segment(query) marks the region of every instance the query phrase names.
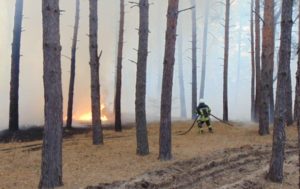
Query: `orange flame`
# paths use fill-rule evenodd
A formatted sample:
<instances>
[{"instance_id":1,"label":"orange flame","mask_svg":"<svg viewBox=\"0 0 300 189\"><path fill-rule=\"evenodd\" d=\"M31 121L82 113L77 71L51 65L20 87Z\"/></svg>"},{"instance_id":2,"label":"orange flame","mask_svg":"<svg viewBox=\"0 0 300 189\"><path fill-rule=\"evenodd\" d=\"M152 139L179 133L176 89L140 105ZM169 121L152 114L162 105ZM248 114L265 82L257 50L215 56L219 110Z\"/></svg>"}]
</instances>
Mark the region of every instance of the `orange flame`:
<instances>
[{"instance_id":1,"label":"orange flame","mask_svg":"<svg viewBox=\"0 0 300 189\"><path fill-rule=\"evenodd\" d=\"M78 120L84 122L88 122L92 121L92 113L90 112L83 114L79 116ZM108 119L106 115L104 114L103 110L105 107L102 103L101 108L101 120L104 121L108 121Z\"/></svg>"}]
</instances>

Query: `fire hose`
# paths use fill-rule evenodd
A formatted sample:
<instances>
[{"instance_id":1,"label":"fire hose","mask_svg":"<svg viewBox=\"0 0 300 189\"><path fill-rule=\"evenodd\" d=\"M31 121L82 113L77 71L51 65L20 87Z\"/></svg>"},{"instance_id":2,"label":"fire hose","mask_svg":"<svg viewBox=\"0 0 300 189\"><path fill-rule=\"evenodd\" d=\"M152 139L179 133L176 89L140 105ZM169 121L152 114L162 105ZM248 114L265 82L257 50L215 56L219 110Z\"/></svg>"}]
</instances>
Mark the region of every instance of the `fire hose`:
<instances>
[{"instance_id":1,"label":"fire hose","mask_svg":"<svg viewBox=\"0 0 300 189\"><path fill-rule=\"evenodd\" d=\"M177 134L179 135L184 135L190 132L194 126L197 120L200 115L198 115L195 119L193 123L188 130L182 133ZM230 126L234 126L228 122L222 120L214 115L210 113L210 115L219 121Z\"/></svg>"}]
</instances>

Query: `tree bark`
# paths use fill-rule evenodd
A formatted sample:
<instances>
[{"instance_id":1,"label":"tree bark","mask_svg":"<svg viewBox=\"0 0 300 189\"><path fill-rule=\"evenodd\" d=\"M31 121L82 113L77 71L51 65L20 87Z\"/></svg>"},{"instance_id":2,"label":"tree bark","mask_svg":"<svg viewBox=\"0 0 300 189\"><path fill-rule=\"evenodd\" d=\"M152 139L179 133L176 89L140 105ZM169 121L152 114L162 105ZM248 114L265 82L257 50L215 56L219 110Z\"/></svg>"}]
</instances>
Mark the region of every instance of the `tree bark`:
<instances>
[{"instance_id":1,"label":"tree bark","mask_svg":"<svg viewBox=\"0 0 300 189\"><path fill-rule=\"evenodd\" d=\"M261 75L260 77L261 71L260 64L260 52L261 54L260 45L260 4L260 0L255 0L255 54L256 72L256 86L255 105L255 121L258 121L259 119L259 110L261 94L260 92L261 90Z\"/></svg>"},{"instance_id":2,"label":"tree bark","mask_svg":"<svg viewBox=\"0 0 300 189\"><path fill-rule=\"evenodd\" d=\"M159 160L169 160L172 158L171 139L171 118L172 96L173 75L173 71L175 60L174 54L175 54L176 35L178 12L178 8L179 0L168 0L167 24L166 37L164 61L163 76L162 84L161 107L160 129L159 144Z\"/></svg>"},{"instance_id":3,"label":"tree bark","mask_svg":"<svg viewBox=\"0 0 300 189\"><path fill-rule=\"evenodd\" d=\"M274 37L274 0L264 0L264 20L262 42L262 55L261 60L262 64L261 75L261 102L259 114L259 135L265 135L269 134L269 117L270 95L270 89L273 84L273 77L274 53L274 42L275 44Z\"/></svg>"},{"instance_id":4,"label":"tree bark","mask_svg":"<svg viewBox=\"0 0 300 189\"><path fill-rule=\"evenodd\" d=\"M270 118L269 116L270 123L273 123L274 121L274 108L275 110L274 105L274 86L273 88L274 82L276 79L275 80L273 75L272 77L273 77L272 84L270 90ZM276 32L277 24L281 15L282 10L281 7L280 2L279 4L280 8L279 9L274 16L274 34L276 34ZM277 58L276 56L275 60L278 60L279 51L279 49L277 54L276 52ZM280 1L275 1L275 3L277 3ZM274 72L274 64L273 66L273 72ZM275 75L274 74L274 73L271 74Z\"/></svg>"},{"instance_id":5,"label":"tree bark","mask_svg":"<svg viewBox=\"0 0 300 189\"><path fill-rule=\"evenodd\" d=\"M225 39L224 58L224 65L223 84L223 119L224 121L228 121L228 65L229 47L229 28L230 10L230 0L226 0L226 4L225 21Z\"/></svg>"},{"instance_id":6,"label":"tree bark","mask_svg":"<svg viewBox=\"0 0 300 189\"><path fill-rule=\"evenodd\" d=\"M293 22L292 18L292 14L293 0L283 0L282 3L282 11L281 30L281 34L279 62L278 75L277 88L276 97L275 114L274 127L273 138L272 155L268 177L271 180L275 182L283 182L283 172L284 152L286 136L285 137L286 114L286 88L287 88L286 84L288 80L288 70L291 54L290 48L291 44L291 35Z\"/></svg>"},{"instance_id":7,"label":"tree bark","mask_svg":"<svg viewBox=\"0 0 300 189\"><path fill-rule=\"evenodd\" d=\"M45 121L42 156L41 175L39 186L39 188L54 188L62 185L62 137L63 115L63 101L62 92L61 69L61 56L60 33L60 17L59 0L42 0L43 36L43 57L44 61L43 65L44 93L45 104L44 109Z\"/></svg>"},{"instance_id":8,"label":"tree bark","mask_svg":"<svg viewBox=\"0 0 300 189\"><path fill-rule=\"evenodd\" d=\"M205 18L204 23L203 38L202 55L202 61L201 76L200 93L200 98L204 98L205 87L206 69L207 50L208 30L208 26L209 10L209 2L211 1L206 1L205 4Z\"/></svg>"},{"instance_id":9,"label":"tree bark","mask_svg":"<svg viewBox=\"0 0 300 189\"><path fill-rule=\"evenodd\" d=\"M119 33L118 49L117 66L116 84L115 103L115 131L121 132L122 131L121 114L121 96L122 76L122 68L123 48L123 44L124 30L125 8L124 4L124 0L120 0L120 14Z\"/></svg>"},{"instance_id":10,"label":"tree bark","mask_svg":"<svg viewBox=\"0 0 300 189\"><path fill-rule=\"evenodd\" d=\"M101 120L100 88L99 79L99 65L101 54L98 57L98 0L89 0L90 9L89 26L89 46L90 56L91 90L91 103L92 117L93 139L93 144L96 145L103 144L103 134Z\"/></svg>"},{"instance_id":11,"label":"tree bark","mask_svg":"<svg viewBox=\"0 0 300 189\"><path fill-rule=\"evenodd\" d=\"M288 79L286 85L287 86L286 91L287 95L286 93L286 116L287 126L291 126L293 123L293 111L292 94L292 86L291 75L291 71L290 66L288 68ZM289 65L290 65L290 60L289 61ZM290 49L289 51L291 51ZM290 48L291 50L291 47Z\"/></svg>"},{"instance_id":12,"label":"tree bark","mask_svg":"<svg viewBox=\"0 0 300 189\"><path fill-rule=\"evenodd\" d=\"M295 94L294 111L294 120L297 124L298 129L299 149L299 164L300 162L300 118L299 120L300 116L299 117L300 110L299 112L300 108L300 37L298 37L298 52L297 50L298 58L297 64L296 81ZM298 36L300 36L300 19L298 19ZM298 11L300 11L300 3L298 3ZM299 175L299 189L300 187L300 173ZM299 168L299 174L300 172L300 166Z\"/></svg>"},{"instance_id":13,"label":"tree bark","mask_svg":"<svg viewBox=\"0 0 300 189\"><path fill-rule=\"evenodd\" d=\"M288 59L288 73L287 71L288 77L286 85L287 89L286 87L286 122L288 126L291 126L293 123L293 110L292 93L292 89L291 72L290 63L290 59ZM291 51L291 46L290 44L288 51Z\"/></svg>"},{"instance_id":14,"label":"tree bark","mask_svg":"<svg viewBox=\"0 0 300 189\"><path fill-rule=\"evenodd\" d=\"M180 32L178 38L178 44L177 42L178 48L178 73L179 85L180 103L180 114L181 118L187 118L186 106L185 95L184 79L183 68L183 60L182 55L183 51L182 48L183 39L182 34L183 36L181 25L180 26Z\"/></svg>"},{"instance_id":15,"label":"tree bark","mask_svg":"<svg viewBox=\"0 0 300 189\"><path fill-rule=\"evenodd\" d=\"M195 6L194 7L192 10L192 107L192 118L194 117L194 113L196 109L197 105L197 30L196 11L196 5L195 0L191 0L191 6Z\"/></svg>"},{"instance_id":16,"label":"tree bark","mask_svg":"<svg viewBox=\"0 0 300 189\"><path fill-rule=\"evenodd\" d=\"M136 86L136 99L135 103L136 113L136 129L137 147L136 151L138 155L145 155L149 154L148 137L147 131L146 110L145 104L146 92L146 79L147 67L148 45L149 21L149 5L148 0L140 0L139 4L140 12L139 40L138 55L137 69Z\"/></svg>"},{"instance_id":17,"label":"tree bark","mask_svg":"<svg viewBox=\"0 0 300 189\"><path fill-rule=\"evenodd\" d=\"M73 109L73 103L74 91L75 75L76 59L77 41L78 32L79 24L80 5L80 0L76 0L76 4L75 21L73 34L73 38L71 52L71 59L70 78L69 91L68 98L67 117L66 128L71 129L72 127Z\"/></svg>"},{"instance_id":18,"label":"tree bark","mask_svg":"<svg viewBox=\"0 0 300 189\"><path fill-rule=\"evenodd\" d=\"M21 39L23 11L23 0L16 0L15 7L14 27L13 36L12 50L11 61L11 70L10 91L10 96L9 117L9 130L11 131L15 131L19 130L19 80L20 58L20 53Z\"/></svg>"},{"instance_id":19,"label":"tree bark","mask_svg":"<svg viewBox=\"0 0 300 189\"><path fill-rule=\"evenodd\" d=\"M254 0L251 0L251 21L250 25L251 35L251 120L254 121L255 119L255 58L254 41L254 18L253 18Z\"/></svg>"},{"instance_id":20,"label":"tree bark","mask_svg":"<svg viewBox=\"0 0 300 189\"><path fill-rule=\"evenodd\" d=\"M295 103L295 108L294 121L296 121L298 130L298 148L299 158L298 160L300 165L300 45L300 38L298 38L298 60L297 64L296 81L296 86ZM300 189L300 167L298 167L298 174L299 176L298 181L298 185ZM298 34L300 37L300 19L298 19ZM300 12L300 2L298 5L298 9Z\"/></svg>"}]
</instances>

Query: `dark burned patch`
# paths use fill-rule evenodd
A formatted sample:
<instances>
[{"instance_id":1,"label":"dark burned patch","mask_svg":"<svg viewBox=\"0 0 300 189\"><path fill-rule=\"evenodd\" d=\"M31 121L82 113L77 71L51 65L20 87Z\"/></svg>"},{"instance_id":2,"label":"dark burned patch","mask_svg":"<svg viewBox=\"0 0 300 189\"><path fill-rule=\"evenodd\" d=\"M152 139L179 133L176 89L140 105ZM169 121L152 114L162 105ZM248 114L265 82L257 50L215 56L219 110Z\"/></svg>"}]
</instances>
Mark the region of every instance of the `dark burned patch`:
<instances>
[{"instance_id":1,"label":"dark burned patch","mask_svg":"<svg viewBox=\"0 0 300 189\"><path fill-rule=\"evenodd\" d=\"M19 131L15 131L13 132L8 130L0 131L0 143L19 142L29 142L41 140L43 139L43 132L44 130L42 126L35 126L33 127L20 129ZM63 138L65 139L70 138L75 135L86 134L90 132L91 130L91 126L87 126L83 127L74 127L70 129L63 128ZM123 129L125 130L130 129L135 127L135 124L132 124L128 123L123 125ZM103 130L115 130L114 125L103 125Z\"/></svg>"},{"instance_id":2,"label":"dark burned patch","mask_svg":"<svg viewBox=\"0 0 300 189\"><path fill-rule=\"evenodd\" d=\"M30 127L32 128L22 129L18 131L12 132L8 130L3 130L5 131L0 132L0 143L19 142L28 142L42 140L43 138L43 127ZM75 135L84 134L89 132L90 130L90 128L86 128L88 127L84 128L63 129L63 138L69 138Z\"/></svg>"}]
</instances>

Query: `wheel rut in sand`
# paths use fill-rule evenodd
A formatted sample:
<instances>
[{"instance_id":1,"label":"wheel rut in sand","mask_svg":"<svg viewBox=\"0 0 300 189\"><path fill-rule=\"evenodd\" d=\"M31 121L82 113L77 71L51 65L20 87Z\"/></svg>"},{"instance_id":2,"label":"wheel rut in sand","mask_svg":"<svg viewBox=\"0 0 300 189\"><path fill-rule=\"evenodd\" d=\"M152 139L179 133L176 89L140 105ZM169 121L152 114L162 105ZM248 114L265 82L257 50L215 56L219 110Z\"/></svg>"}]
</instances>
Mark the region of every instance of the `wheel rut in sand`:
<instances>
[{"instance_id":1,"label":"wheel rut in sand","mask_svg":"<svg viewBox=\"0 0 300 189\"><path fill-rule=\"evenodd\" d=\"M207 189L263 189L263 184L258 180L263 178L268 168L269 161L271 156L271 145L260 146L262 145L247 145L239 148L228 149L217 152L205 157L200 157L185 161L177 162L166 168L149 172L127 181L117 182L106 184L100 184L97 186L90 186L86 189L166 189L187 189L185 188L194 189L204 188ZM296 142L289 142L286 146L286 162L292 163L297 165L297 158L293 157L298 155L298 152Z\"/></svg>"}]
</instances>

